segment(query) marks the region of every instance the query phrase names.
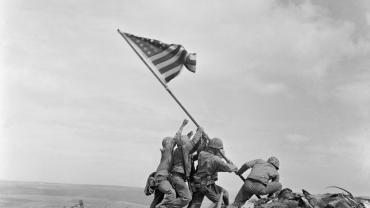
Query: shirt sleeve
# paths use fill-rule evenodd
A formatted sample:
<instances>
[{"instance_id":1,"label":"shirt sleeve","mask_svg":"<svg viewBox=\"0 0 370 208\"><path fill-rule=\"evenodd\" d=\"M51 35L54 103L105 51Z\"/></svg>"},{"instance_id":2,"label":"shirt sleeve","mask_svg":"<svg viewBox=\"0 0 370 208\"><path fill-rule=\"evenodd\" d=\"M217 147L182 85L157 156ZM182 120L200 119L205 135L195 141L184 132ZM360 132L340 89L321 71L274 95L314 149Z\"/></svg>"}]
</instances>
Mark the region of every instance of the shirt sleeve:
<instances>
[{"instance_id":1,"label":"shirt sleeve","mask_svg":"<svg viewBox=\"0 0 370 208\"><path fill-rule=\"evenodd\" d=\"M246 171L251 168L253 168L253 166L261 161L260 159L256 159L256 160L249 161L243 164L241 168L238 170L238 174L242 174Z\"/></svg>"},{"instance_id":2,"label":"shirt sleeve","mask_svg":"<svg viewBox=\"0 0 370 208\"><path fill-rule=\"evenodd\" d=\"M235 165L224 162L223 160L219 158L215 158L214 163L216 171L217 172L232 172L237 170L237 167Z\"/></svg>"},{"instance_id":3,"label":"shirt sleeve","mask_svg":"<svg viewBox=\"0 0 370 208\"><path fill-rule=\"evenodd\" d=\"M271 178L273 182L279 182L280 177L278 172L276 172Z\"/></svg>"},{"instance_id":4,"label":"shirt sleeve","mask_svg":"<svg viewBox=\"0 0 370 208\"><path fill-rule=\"evenodd\" d=\"M191 154L195 151L195 147L200 140L202 135L202 131L201 131L198 129L193 137L190 141L191 142L189 142L183 146L184 153L185 152L186 152L190 154Z\"/></svg>"},{"instance_id":5,"label":"shirt sleeve","mask_svg":"<svg viewBox=\"0 0 370 208\"><path fill-rule=\"evenodd\" d=\"M176 132L176 133L174 137L174 146L179 145L180 144L181 136L182 136L180 131Z\"/></svg>"}]
</instances>

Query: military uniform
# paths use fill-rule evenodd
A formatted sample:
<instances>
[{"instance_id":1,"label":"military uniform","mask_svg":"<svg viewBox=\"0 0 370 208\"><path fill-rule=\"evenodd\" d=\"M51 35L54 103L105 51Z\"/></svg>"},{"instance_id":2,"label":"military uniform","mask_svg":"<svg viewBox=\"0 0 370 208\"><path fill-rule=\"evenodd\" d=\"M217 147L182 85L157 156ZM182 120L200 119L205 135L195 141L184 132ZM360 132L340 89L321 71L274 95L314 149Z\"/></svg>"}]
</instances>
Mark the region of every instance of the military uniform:
<instances>
[{"instance_id":1,"label":"military uniform","mask_svg":"<svg viewBox=\"0 0 370 208\"><path fill-rule=\"evenodd\" d=\"M177 197L167 202L166 205L162 205L161 208L167 207L176 208L180 208L186 206L191 200L192 196L186 181L190 177L191 167L191 154L196 151L196 147L201 138L202 134L202 130L198 129L192 140L188 140L187 136L182 136L180 144L174 151L173 156L173 163L171 171L171 181L174 188L177 194Z\"/></svg>"},{"instance_id":2,"label":"military uniform","mask_svg":"<svg viewBox=\"0 0 370 208\"><path fill-rule=\"evenodd\" d=\"M216 204L219 200L221 192L223 192L223 199L224 205L228 205L228 193L225 189L220 186L216 185L215 182L217 179L217 172L232 172L237 170L236 166L232 164L225 163L220 156L214 154L208 151L201 151L198 157L198 167L197 171L194 176L194 182L193 186L195 187L193 195L192 200L187 208L199 208L205 196Z\"/></svg>"},{"instance_id":3,"label":"military uniform","mask_svg":"<svg viewBox=\"0 0 370 208\"><path fill-rule=\"evenodd\" d=\"M175 146L176 138L167 137L163 139L162 144L163 148L161 150L161 160L154 175L155 183L157 187L154 193L154 199L151 204L150 208L153 208L160 205L161 204L166 203L175 199L176 197L176 193L171 184L169 180L170 178L169 170L171 166L172 160L172 154L174 146Z\"/></svg>"},{"instance_id":4,"label":"military uniform","mask_svg":"<svg viewBox=\"0 0 370 208\"><path fill-rule=\"evenodd\" d=\"M281 190L282 186L279 182L278 161L277 162L277 167L272 164L261 159L256 159L258 160L253 160L246 163L238 170L237 174L243 174L247 170L251 168L251 171L243 185L240 189L231 207L237 207L239 208L243 206L247 200L251 198L254 194L258 195L262 195L271 194Z\"/></svg>"}]
</instances>

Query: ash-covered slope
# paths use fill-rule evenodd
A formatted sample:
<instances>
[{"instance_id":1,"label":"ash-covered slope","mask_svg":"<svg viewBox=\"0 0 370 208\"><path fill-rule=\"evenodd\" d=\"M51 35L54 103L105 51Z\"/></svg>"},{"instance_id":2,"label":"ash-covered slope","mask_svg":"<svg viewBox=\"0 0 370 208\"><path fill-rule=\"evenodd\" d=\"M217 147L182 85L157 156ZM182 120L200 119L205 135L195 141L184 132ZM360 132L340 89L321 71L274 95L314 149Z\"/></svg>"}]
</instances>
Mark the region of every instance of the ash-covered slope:
<instances>
[{"instance_id":1,"label":"ash-covered slope","mask_svg":"<svg viewBox=\"0 0 370 208\"><path fill-rule=\"evenodd\" d=\"M104 207L111 208L122 207L139 208L146 207L150 204L151 197L146 197L143 192L143 189L139 188L119 186L84 185L50 183L30 182L6 181L0 181L0 207L18 208L39 207L69 207L75 205L81 200L90 208L100 208Z\"/></svg>"}]
</instances>

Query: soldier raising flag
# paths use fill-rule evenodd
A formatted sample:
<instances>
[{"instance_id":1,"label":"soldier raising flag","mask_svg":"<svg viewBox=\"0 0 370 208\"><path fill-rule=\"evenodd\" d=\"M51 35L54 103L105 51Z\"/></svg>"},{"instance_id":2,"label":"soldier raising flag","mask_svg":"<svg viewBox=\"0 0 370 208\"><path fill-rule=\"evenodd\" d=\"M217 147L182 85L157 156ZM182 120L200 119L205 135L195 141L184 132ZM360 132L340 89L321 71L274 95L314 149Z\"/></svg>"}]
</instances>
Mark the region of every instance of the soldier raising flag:
<instances>
[{"instance_id":1,"label":"soldier raising flag","mask_svg":"<svg viewBox=\"0 0 370 208\"><path fill-rule=\"evenodd\" d=\"M196 134L190 142L190 136L181 135L183 127L188 123L185 119L175 138L167 137L163 140L162 145L163 145L161 162L156 171L149 176L145 190L146 195L150 195L154 190L155 196L151 208L182 207L189 203L189 208L199 208L205 196L218 205L218 208L229 204L228 192L223 188L215 184L218 172L236 172L243 181L245 180L241 175L242 171L238 169L232 162L225 157L222 140L218 138L214 138L210 140L203 130L168 87L167 83L180 74L183 65L191 72L195 72L196 61L194 53L188 53L183 46L176 44L167 44L157 40L140 37L118 30L118 32L127 42L151 72L178 104L198 128ZM192 160L190 155L196 151L198 152L198 166L193 177L190 176L191 166ZM199 144L202 136L206 138L208 145L205 151L200 151ZM189 189L186 185L186 181L194 188L192 197ZM175 144L179 147L174 151Z\"/></svg>"}]
</instances>

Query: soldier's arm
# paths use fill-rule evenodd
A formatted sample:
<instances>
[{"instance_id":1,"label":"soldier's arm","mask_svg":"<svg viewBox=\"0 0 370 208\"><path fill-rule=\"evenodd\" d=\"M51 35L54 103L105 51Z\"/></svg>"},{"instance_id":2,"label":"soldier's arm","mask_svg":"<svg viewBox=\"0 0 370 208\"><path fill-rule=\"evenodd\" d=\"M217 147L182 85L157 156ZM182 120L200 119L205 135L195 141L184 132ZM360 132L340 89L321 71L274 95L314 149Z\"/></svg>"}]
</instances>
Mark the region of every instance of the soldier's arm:
<instances>
[{"instance_id":1,"label":"soldier's arm","mask_svg":"<svg viewBox=\"0 0 370 208\"><path fill-rule=\"evenodd\" d=\"M242 166L237 172L238 175L241 175L246 171L251 168L257 163L259 162L259 159L255 160L249 161L243 164Z\"/></svg>"},{"instance_id":2,"label":"soldier's arm","mask_svg":"<svg viewBox=\"0 0 370 208\"><path fill-rule=\"evenodd\" d=\"M186 119L184 119L182 124L179 129L176 133L174 138L175 142L175 144L179 144L180 142L183 129L188 123L188 120Z\"/></svg>"},{"instance_id":3,"label":"soldier's arm","mask_svg":"<svg viewBox=\"0 0 370 208\"><path fill-rule=\"evenodd\" d=\"M217 172L234 172L238 170L238 168L233 164L232 163L228 163L224 162L220 157L219 159L215 159L214 166L215 164Z\"/></svg>"},{"instance_id":4,"label":"soldier's arm","mask_svg":"<svg viewBox=\"0 0 370 208\"><path fill-rule=\"evenodd\" d=\"M278 172L273 178L272 176L272 182L279 182L280 177Z\"/></svg>"},{"instance_id":5,"label":"soldier's arm","mask_svg":"<svg viewBox=\"0 0 370 208\"><path fill-rule=\"evenodd\" d=\"M198 128L195 134L192 139L188 143L183 146L184 151L189 152L187 153L192 154L196 150L195 148L200 140L202 136L203 132L203 128L202 127L198 127Z\"/></svg>"},{"instance_id":6,"label":"soldier's arm","mask_svg":"<svg viewBox=\"0 0 370 208\"><path fill-rule=\"evenodd\" d=\"M207 139L208 139L206 135L203 133L205 132L203 132L200 139L199 144L197 146L197 154L201 153L200 152L205 150L207 145Z\"/></svg>"}]
</instances>

